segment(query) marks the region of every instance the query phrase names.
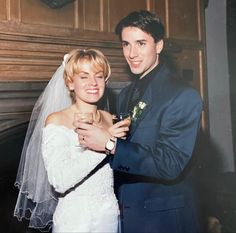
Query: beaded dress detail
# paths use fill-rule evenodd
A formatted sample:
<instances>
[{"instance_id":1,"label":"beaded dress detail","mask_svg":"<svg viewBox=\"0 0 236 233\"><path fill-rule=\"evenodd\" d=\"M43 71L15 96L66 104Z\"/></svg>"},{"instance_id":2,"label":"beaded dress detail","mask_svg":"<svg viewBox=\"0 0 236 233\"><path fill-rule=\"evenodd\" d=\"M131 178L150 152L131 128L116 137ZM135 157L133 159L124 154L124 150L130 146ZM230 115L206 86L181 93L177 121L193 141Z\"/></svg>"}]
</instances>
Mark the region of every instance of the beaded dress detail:
<instances>
[{"instance_id":1,"label":"beaded dress detail","mask_svg":"<svg viewBox=\"0 0 236 233\"><path fill-rule=\"evenodd\" d=\"M106 164L77 188L64 197L59 199L53 218L53 232L57 233L62 232L117 232L118 224L118 219L119 213L117 200L114 193L113 182L113 172L109 164ZM50 124L43 128L42 150L43 158L48 177L49 182L55 189L58 193L63 193L84 178L95 166L101 162L106 155L104 154L89 150L80 151L77 146L79 142L77 133L72 129L59 125Z\"/></svg>"}]
</instances>

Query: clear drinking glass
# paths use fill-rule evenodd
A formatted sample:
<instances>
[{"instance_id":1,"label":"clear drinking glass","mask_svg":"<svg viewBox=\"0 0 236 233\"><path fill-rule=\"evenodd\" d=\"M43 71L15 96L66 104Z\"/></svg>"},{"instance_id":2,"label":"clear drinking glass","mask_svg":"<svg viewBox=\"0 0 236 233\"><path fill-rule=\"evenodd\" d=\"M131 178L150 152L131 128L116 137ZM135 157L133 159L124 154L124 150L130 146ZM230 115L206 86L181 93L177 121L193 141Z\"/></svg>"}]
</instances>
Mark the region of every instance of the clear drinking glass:
<instances>
[{"instance_id":1,"label":"clear drinking glass","mask_svg":"<svg viewBox=\"0 0 236 233\"><path fill-rule=\"evenodd\" d=\"M113 119L113 124L117 123L118 122L127 118L130 118L131 120L130 115L129 113L119 113L114 115L113 114L113 118L112 121Z\"/></svg>"},{"instance_id":2,"label":"clear drinking glass","mask_svg":"<svg viewBox=\"0 0 236 233\"><path fill-rule=\"evenodd\" d=\"M114 124L120 121L127 119L129 119L129 120L126 125L128 127L130 127L131 123L131 117L130 113L126 113L122 112L123 113L120 113L113 115L112 121L113 119L113 124ZM126 132L126 136L122 137L122 139L126 139L129 134L129 132Z\"/></svg>"},{"instance_id":3,"label":"clear drinking glass","mask_svg":"<svg viewBox=\"0 0 236 233\"><path fill-rule=\"evenodd\" d=\"M76 126L78 122L82 122L88 124L93 124L93 113L87 113L89 112L85 113L87 112L83 113L81 112L79 113L75 113L74 116L74 120L73 124ZM78 149L85 150L86 148L86 147L80 144L76 145L76 147L80 148Z\"/></svg>"}]
</instances>

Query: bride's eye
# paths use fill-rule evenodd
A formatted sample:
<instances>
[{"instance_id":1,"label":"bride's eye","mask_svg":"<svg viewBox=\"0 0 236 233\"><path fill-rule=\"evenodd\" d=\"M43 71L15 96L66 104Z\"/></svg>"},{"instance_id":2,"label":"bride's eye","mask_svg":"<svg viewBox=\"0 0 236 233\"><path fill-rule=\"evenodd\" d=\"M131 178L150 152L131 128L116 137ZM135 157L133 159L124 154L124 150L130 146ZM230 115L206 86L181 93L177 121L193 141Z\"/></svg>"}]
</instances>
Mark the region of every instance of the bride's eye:
<instances>
[{"instance_id":1,"label":"bride's eye","mask_svg":"<svg viewBox=\"0 0 236 233\"><path fill-rule=\"evenodd\" d=\"M82 73L77 75L78 78L83 80L88 78L88 75Z\"/></svg>"},{"instance_id":2,"label":"bride's eye","mask_svg":"<svg viewBox=\"0 0 236 233\"><path fill-rule=\"evenodd\" d=\"M89 77L85 76L80 76L81 79L87 79Z\"/></svg>"},{"instance_id":3,"label":"bride's eye","mask_svg":"<svg viewBox=\"0 0 236 233\"><path fill-rule=\"evenodd\" d=\"M97 73L96 72L95 78L99 79L103 79L104 77L104 75L102 71L101 71Z\"/></svg>"}]
</instances>

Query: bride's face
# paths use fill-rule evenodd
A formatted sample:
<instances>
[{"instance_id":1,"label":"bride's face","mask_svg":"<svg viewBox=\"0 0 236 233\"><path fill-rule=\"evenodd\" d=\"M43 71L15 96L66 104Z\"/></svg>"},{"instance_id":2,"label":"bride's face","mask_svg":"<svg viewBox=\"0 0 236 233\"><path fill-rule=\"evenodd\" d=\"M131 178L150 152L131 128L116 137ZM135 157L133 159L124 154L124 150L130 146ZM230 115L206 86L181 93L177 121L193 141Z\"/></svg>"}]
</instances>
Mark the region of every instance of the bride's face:
<instances>
[{"instance_id":1,"label":"bride's face","mask_svg":"<svg viewBox=\"0 0 236 233\"><path fill-rule=\"evenodd\" d=\"M76 73L73 78L73 82L71 84L72 89L74 90L75 94L76 101L77 103L82 102L93 104L99 101L102 97L104 93L105 85L105 81L104 74L103 70L96 67L90 62L86 61L85 61L81 64L80 65L80 69L79 73Z\"/></svg>"}]
</instances>

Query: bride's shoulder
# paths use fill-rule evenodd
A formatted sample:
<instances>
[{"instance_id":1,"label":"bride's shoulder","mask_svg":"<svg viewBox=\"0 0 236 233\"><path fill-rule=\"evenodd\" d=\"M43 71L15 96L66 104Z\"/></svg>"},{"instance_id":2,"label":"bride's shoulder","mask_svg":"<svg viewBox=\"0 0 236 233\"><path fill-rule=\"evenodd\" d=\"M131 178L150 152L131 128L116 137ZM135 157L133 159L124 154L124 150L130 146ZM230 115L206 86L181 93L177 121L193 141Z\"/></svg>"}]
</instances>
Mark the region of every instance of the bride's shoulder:
<instances>
[{"instance_id":1,"label":"bride's shoulder","mask_svg":"<svg viewBox=\"0 0 236 233\"><path fill-rule=\"evenodd\" d=\"M54 124L59 125L63 124L64 120L65 122L64 118L65 119L67 115L67 109L64 109L64 110L56 112L51 113L46 119L45 122L45 126L47 126L49 124Z\"/></svg>"}]
</instances>

